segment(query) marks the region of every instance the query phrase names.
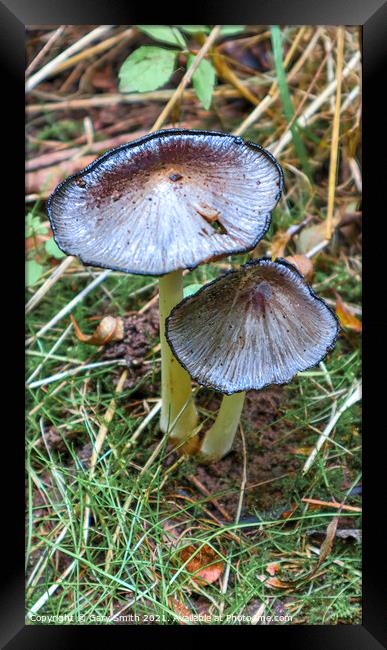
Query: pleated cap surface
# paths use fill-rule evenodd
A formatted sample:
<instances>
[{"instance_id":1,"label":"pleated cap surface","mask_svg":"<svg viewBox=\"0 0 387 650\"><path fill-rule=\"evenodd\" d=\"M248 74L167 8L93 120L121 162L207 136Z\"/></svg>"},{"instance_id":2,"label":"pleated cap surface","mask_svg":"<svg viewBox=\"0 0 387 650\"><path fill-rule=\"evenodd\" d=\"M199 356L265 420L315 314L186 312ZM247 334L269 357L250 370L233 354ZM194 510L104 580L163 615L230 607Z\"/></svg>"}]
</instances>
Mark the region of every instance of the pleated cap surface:
<instances>
[{"instance_id":1,"label":"pleated cap surface","mask_svg":"<svg viewBox=\"0 0 387 650\"><path fill-rule=\"evenodd\" d=\"M270 214L279 199L283 182L282 171L274 157L256 144L245 142L240 138L222 133L199 131L181 131L172 129L157 132L106 153L79 173L70 177L58 186L48 201L48 212L57 245L65 252L78 257L83 263L136 274L161 275L178 269L191 268L215 256L241 252L252 249L264 235L270 223Z\"/></svg>"},{"instance_id":2,"label":"pleated cap surface","mask_svg":"<svg viewBox=\"0 0 387 650\"><path fill-rule=\"evenodd\" d=\"M305 370L319 363L333 346L339 329L337 318L321 298L317 297L296 269L282 260L274 262L268 259L262 259L245 264L237 271L233 271L206 285L195 294L179 303L172 311L167 320L166 332L168 341L176 357L198 383L215 389L227 394L253 389L260 389L267 385L288 383L297 372Z\"/></svg>"}]
</instances>

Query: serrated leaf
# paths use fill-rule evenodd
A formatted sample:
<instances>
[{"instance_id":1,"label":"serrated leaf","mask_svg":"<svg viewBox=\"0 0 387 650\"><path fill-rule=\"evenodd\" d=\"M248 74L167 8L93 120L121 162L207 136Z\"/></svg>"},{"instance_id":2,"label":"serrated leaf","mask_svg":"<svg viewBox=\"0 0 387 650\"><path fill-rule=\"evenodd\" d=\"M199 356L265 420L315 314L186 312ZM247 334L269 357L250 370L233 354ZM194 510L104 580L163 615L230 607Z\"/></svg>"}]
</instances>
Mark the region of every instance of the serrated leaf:
<instances>
[{"instance_id":1,"label":"serrated leaf","mask_svg":"<svg viewBox=\"0 0 387 650\"><path fill-rule=\"evenodd\" d=\"M57 259L61 259L65 257L65 253L63 253L57 245L54 239L51 237L50 239L45 242L45 247L46 253L50 256L48 257L53 257Z\"/></svg>"},{"instance_id":2,"label":"serrated leaf","mask_svg":"<svg viewBox=\"0 0 387 650\"><path fill-rule=\"evenodd\" d=\"M169 79L174 71L176 55L176 51L168 50L154 46L141 46L130 55L125 61L121 67L119 73L119 88L120 92L145 92L154 90L164 85Z\"/></svg>"},{"instance_id":3,"label":"serrated leaf","mask_svg":"<svg viewBox=\"0 0 387 650\"><path fill-rule=\"evenodd\" d=\"M185 49L186 44L184 38L180 32L176 27L163 26L159 26L137 25L139 30L155 40L169 44L173 45L177 45Z\"/></svg>"},{"instance_id":4,"label":"serrated leaf","mask_svg":"<svg viewBox=\"0 0 387 650\"><path fill-rule=\"evenodd\" d=\"M220 32L221 36L229 36L237 34L244 32L246 26L242 25L226 25L221 28Z\"/></svg>"},{"instance_id":5,"label":"serrated leaf","mask_svg":"<svg viewBox=\"0 0 387 650\"><path fill-rule=\"evenodd\" d=\"M43 273L44 269L43 266L34 260L31 260L26 262L25 274L25 278L26 286L30 287L34 285L39 279Z\"/></svg>"},{"instance_id":6,"label":"serrated leaf","mask_svg":"<svg viewBox=\"0 0 387 650\"><path fill-rule=\"evenodd\" d=\"M212 97L216 76L215 70L211 63L204 58L200 63L192 78L193 87L198 98L205 109L208 110L211 104ZM189 55L188 60L188 68L191 66L195 58L195 55Z\"/></svg>"},{"instance_id":7,"label":"serrated leaf","mask_svg":"<svg viewBox=\"0 0 387 650\"><path fill-rule=\"evenodd\" d=\"M203 285L199 284L194 283L196 284L191 284L185 287L183 291L183 297L185 298L190 296L196 293L202 286Z\"/></svg>"}]
</instances>

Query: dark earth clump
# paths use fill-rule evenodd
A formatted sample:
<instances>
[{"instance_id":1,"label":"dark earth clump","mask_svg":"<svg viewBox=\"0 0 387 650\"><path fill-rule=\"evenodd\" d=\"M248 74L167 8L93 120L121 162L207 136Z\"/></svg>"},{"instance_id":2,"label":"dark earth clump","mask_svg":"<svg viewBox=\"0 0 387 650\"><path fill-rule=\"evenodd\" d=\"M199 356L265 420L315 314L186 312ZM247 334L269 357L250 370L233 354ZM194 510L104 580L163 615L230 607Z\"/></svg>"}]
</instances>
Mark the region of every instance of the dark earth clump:
<instances>
[{"instance_id":1,"label":"dark earth clump","mask_svg":"<svg viewBox=\"0 0 387 650\"><path fill-rule=\"evenodd\" d=\"M299 431L293 438L285 437L289 428L285 418L278 417L286 410L286 393L283 387L273 386L258 392L253 390L247 394L241 420L245 437L247 454L247 480L243 505L242 518L251 516L257 511L275 516L282 510L289 510L289 504L284 502L282 476L293 474L300 466L300 461L291 452L302 437ZM239 498L243 467L243 450L241 438L237 433L232 450L224 459L210 465L197 465L196 476L212 495L218 495L218 500L225 508L231 516L235 516ZM211 404L206 403L205 408L211 410L215 409L213 392Z\"/></svg>"},{"instance_id":2,"label":"dark earth clump","mask_svg":"<svg viewBox=\"0 0 387 650\"><path fill-rule=\"evenodd\" d=\"M124 340L112 343L106 346L104 353L104 359L124 359L128 365L128 376L125 383L124 388L132 388L139 383L144 375L152 369L152 365L144 365L145 356L152 360L151 350L157 344L159 333L159 312L157 306L153 306L143 313L135 312L124 318ZM148 382L141 382L141 391L145 394L158 394L154 384ZM117 382L119 377L117 373Z\"/></svg>"}]
</instances>

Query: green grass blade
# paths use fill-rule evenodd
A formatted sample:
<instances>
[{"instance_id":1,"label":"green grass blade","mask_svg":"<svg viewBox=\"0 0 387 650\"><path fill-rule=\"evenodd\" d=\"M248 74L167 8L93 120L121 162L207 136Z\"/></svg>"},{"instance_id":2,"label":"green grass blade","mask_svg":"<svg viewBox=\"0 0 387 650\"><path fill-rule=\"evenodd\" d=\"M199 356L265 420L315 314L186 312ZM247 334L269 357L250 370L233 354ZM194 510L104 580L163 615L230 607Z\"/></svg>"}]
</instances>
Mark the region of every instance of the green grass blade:
<instances>
[{"instance_id":1,"label":"green grass blade","mask_svg":"<svg viewBox=\"0 0 387 650\"><path fill-rule=\"evenodd\" d=\"M271 26L271 37L275 67L283 110L286 119L289 123L294 116L294 110L287 82L283 61L281 32L278 24ZM297 155L305 174L311 179L311 173L306 150L299 134L296 120L290 128Z\"/></svg>"}]
</instances>

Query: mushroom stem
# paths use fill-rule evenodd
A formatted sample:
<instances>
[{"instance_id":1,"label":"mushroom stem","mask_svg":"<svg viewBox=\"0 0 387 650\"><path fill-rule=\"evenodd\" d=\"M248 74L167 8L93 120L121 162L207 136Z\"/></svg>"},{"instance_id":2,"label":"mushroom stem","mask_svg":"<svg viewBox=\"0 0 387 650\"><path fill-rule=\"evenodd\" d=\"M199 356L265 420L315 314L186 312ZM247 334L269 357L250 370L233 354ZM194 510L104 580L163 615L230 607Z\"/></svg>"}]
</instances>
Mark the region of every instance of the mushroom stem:
<instances>
[{"instance_id":1,"label":"mushroom stem","mask_svg":"<svg viewBox=\"0 0 387 650\"><path fill-rule=\"evenodd\" d=\"M232 446L234 439L240 420L245 398L245 392L241 392L224 396L217 416L213 425L207 432L204 437L198 453L199 460L203 463L207 463L219 460L229 452Z\"/></svg>"},{"instance_id":2,"label":"mushroom stem","mask_svg":"<svg viewBox=\"0 0 387 650\"><path fill-rule=\"evenodd\" d=\"M176 444L184 440L191 431L196 427L198 418L196 408L192 399L192 393L191 378L173 355L165 337L165 321L173 307L183 299L183 286L182 271L177 270L159 278L160 339L161 345L161 390L162 404L160 420L160 429L166 433L174 422L171 439ZM176 419L185 405L185 408L176 421Z\"/></svg>"}]
</instances>

